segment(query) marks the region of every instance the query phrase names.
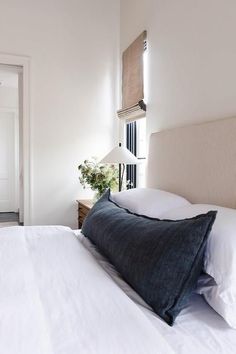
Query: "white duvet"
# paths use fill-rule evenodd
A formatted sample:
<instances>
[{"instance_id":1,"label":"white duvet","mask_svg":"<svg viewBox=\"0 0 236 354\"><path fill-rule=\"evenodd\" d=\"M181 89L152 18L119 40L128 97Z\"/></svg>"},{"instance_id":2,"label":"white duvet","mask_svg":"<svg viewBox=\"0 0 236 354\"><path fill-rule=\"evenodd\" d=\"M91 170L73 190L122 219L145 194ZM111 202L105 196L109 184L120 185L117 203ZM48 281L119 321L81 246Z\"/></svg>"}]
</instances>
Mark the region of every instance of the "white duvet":
<instances>
[{"instance_id":1,"label":"white duvet","mask_svg":"<svg viewBox=\"0 0 236 354\"><path fill-rule=\"evenodd\" d=\"M173 350L140 309L116 284L84 246L80 242L69 228L61 227L13 227L0 230L0 354L150 354L172 354Z\"/></svg>"}]
</instances>

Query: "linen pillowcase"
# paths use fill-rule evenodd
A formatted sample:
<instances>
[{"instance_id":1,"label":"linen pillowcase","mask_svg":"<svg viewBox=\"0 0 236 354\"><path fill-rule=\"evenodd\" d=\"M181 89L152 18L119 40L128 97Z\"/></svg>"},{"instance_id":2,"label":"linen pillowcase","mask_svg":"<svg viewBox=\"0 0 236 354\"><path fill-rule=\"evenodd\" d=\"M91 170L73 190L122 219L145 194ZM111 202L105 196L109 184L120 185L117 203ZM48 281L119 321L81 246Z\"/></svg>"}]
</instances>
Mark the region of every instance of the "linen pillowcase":
<instances>
[{"instance_id":1,"label":"linen pillowcase","mask_svg":"<svg viewBox=\"0 0 236 354\"><path fill-rule=\"evenodd\" d=\"M121 208L109 200L109 190L102 197L91 209L83 224L82 231L98 248L102 254L108 258L125 279L134 289L154 310L165 321L171 326L176 317L183 307L193 289L202 270L204 251L208 235L215 220L216 212L212 211L204 215L200 215L194 218L180 221L160 220L138 215Z\"/></svg>"},{"instance_id":2,"label":"linen pillowcase","mask_svg":"<svg viewBox=\"0 0 236 354\"><path fill-rule=\"evenodd\" d=\"M122 207L127 209L132 212L141 215L145 215L150 217L157 218L163 213L168 210L188 205L191 205L186 199L182 197L166 191L156 189L144 188L136 188L128 190L117 193L113 193L110 198L117 204Z\"/></svg>"},{"instance_id":3,"label":"linen pillowcase","mask_svg":"<svg viewBox=\"0 0 236 354\"><path fill-rule=\"evenodd\" d=\"M184 218L193 217L201 213L205 213L213 209L218 211L217 218L214 224L207 243L204 264L204 271L212 277L215 281L210 281L199 289L199 293L201 293L212 308L224 318L230 326L236 329L236 210L213 205L199 204L194 204L189 206L165 212L161 217L174 219L176 220Z\"/></svg>"}]
</instances>

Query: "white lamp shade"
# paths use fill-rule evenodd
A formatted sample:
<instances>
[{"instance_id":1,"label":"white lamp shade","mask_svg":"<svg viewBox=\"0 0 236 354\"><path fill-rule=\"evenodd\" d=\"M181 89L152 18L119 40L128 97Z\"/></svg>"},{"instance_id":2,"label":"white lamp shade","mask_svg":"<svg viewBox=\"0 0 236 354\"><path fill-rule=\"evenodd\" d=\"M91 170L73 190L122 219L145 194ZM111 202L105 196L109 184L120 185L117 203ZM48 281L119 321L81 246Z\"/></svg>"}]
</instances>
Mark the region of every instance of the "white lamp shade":
<instances>
[{"instance_id":1,"label":"white lamp shade","mask_svg":"<svg viewBox=\"0 0 236 354\"><path fill-rule=\"evenodd\" d=\"M127 148L120 146L114 148L99 162L102 163L108 163L112 164L116 163L123 164L137 164L140 162L136 157L136 156L131 153Z\"/></svg>"}]
</instances>

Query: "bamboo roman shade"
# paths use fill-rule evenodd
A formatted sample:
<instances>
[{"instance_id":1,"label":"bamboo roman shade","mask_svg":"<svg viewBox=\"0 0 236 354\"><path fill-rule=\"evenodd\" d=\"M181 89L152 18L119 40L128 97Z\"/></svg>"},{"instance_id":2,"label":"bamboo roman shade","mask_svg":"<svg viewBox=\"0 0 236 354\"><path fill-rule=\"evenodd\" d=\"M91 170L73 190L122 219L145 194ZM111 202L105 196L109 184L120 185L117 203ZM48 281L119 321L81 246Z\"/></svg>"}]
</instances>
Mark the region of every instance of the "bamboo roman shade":
<instances>
[{"instance_id":1,"label":"bamboo roman shade","mask_svg":"<svg viewBox=\"0 0 236 354\"><path fill-rule=\"evenodd\" d=\"M146 106L144 102L143 65L143 54L146 47L146 30L123 52L122 61L122 108L117 112L119 118L125 118L123 119L133 120L145 116Z\"/></svg>"}]
</instances>

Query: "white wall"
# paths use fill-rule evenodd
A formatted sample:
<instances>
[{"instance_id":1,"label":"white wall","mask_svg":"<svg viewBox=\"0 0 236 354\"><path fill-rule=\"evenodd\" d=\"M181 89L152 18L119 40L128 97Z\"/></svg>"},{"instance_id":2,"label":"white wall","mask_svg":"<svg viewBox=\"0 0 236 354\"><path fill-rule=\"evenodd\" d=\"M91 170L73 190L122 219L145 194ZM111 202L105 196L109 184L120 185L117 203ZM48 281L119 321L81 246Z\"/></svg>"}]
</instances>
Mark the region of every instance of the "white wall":
<instances>
[{"instance_id":1,"label":"white wall","mask_svg":"<svg viewBox=\"0 0 236 354\"><path fill-rule=\"evenodd\" d=\"M235 39L236 27L235 15L236 11L236 2L232 0L180 0L176 1L170 0L121 0L121 51L125 49L143 30L147 28L149 45L148 60L148 100L147 127L148 133L172 127L236 115L236 43Z\"/></svg>"},{"instance_id":2,"label":"white wall","mask_svg":"<svg viewBox=\"0 0 236 354\"><path fill-rule=\"evenodd\" d=\"M63 224L76 227L77 223L77 214L75 200L86 195L79 184L78 179L77 165L92 155L103 156L117 141L117 120L114 115L117 107L117 75L119 35L119 4L117 0L84 0L20 0L3 0L0 6L0 52L29 56L31 60L30 80L31 114L32 182L33 191L32 224Z\"/></svg>"}]
</instances>

